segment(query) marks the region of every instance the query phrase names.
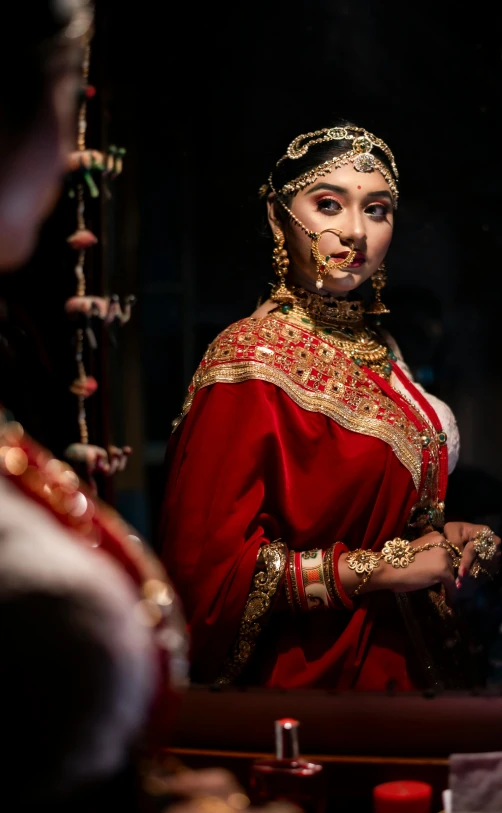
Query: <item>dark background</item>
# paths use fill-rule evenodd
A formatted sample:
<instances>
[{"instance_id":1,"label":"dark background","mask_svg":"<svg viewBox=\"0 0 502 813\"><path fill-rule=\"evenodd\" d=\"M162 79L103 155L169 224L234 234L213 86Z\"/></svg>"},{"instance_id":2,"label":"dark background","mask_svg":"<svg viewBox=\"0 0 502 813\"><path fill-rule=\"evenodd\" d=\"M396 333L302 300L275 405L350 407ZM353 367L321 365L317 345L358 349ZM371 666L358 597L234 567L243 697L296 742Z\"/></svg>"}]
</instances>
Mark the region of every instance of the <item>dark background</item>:
<instances>
[{"instance_id":1,"label":"dark background","mask_svg":"<svg viewBox=\"0 0 502 813\"><path fill-rule=\"evenodd\" d=\"M485 1L465 8L448 3L411 4L357 0L205 5L144 2L128 9L121 2L98 0L91 78L99 91L89 110L91 147L120 144L127 148L123 175L115 182L112 200L101 199L90 208L92 225L102 238L90 265L91 293L135 293L139 298L131 323L120 332L117 348L105 334L90 366L103 383L90 408L92 441L130 443L136 449L127 471L100 489L154 543L163 482L162 464L171 422L180 410L188 381L208 343L230 322L250 314L271 280L271 249L257 190L294 136L329 124L337 115L349 118L386 140L395 154L402 182L394 239L388 259L389 284L382 299L393 307L388 323L417 379L452 406L460 425L462 444L460 465L450 481L449 516L486 522L499 529L502 503L501 338L502 286L500 280L501 30L498 15ZM3 284L6 299L22 303L23 341L34 370L22 375L28 395L16 412L56 453L77 436L75 406L66 389L73 373L70 338L61 307L74 286L70 259L64 243L74 216L73 204L64 198L44 229L37 256L21 274ZM13 333L21 317L11 310L9 329Z\"/></svg>"}]
</instances>

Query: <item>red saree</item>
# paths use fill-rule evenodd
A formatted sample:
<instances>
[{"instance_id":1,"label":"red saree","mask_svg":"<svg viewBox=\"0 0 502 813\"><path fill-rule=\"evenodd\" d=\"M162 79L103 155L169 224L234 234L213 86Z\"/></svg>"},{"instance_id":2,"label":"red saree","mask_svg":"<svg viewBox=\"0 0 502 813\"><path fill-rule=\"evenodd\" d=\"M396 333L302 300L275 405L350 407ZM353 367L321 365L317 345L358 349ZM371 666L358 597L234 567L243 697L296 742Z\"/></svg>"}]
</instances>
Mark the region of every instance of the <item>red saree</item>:
<instances>
[{"instance_id":1,"label":"red saree","mask_svg":"<svg viewBox=\"0 0 502 813\"><path fill-rule=\"evenodd\" d=\"M419 663L420 644L410 639L394 595L385 591L360 598L354 611L332 611L293 616L276 608L266 618L248 623L242 640L243 618L250 609L248 600L260 548L280 538L290 550L302 551L342 541L350 548L380 549L387 540L403 534L414 505L439 505L446 484L434 429L380 377L360 367L312 331L292 326L277 316L243 320L224 331L209 348L191 384L180 424L172 436L168 451L168 475L161 527L164 561L182 599L191 630L193 679L206 684L230 674L248 683L287 688L316 687L365 690L410 689L427 684ZM410 394L417 392L409 381Z\"/></svg>"}]
</instances>

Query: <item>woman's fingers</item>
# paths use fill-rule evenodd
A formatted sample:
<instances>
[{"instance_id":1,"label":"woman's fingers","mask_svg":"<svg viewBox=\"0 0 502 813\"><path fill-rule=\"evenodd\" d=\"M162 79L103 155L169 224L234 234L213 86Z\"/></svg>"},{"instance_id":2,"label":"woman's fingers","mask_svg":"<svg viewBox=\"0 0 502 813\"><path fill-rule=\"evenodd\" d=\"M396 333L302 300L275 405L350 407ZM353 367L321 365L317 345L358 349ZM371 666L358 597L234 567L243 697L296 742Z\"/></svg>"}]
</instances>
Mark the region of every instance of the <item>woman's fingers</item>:
<instances>
[{"instance_id":1,"label":"woman's fingers","mask_svg":"<svg viewBox=\"0 0 502 813\"><path fill-rule=\"evenodd\" d=\"M453 569L446 571L442 582L444 586L447 600L447 603L451 606L455 602L457 593L457 588L454 574Z\"/></svg>"},{"instance_id":2,"label":"woman's fingers","mask_svg":"<svg viewBox=\"0 0 502 813\"><path fill-rule=\"evenodd\" d=\"M450 522L445 524L444 529L444 535L447 541L455 545L461 550L463 550L464 546L468 540L467 533L467 523L459 522Z\"/></svg>"},{"instance_id":3,"label":"woman's fingers","mask_svg":"<svg viewBox=\"0 0 502 813\"><path fill-rule=\"evenodd\" d=\"M468 574L477 555L473 542L468 542L464 549L458 572L459 577L462 578Z\"/></svg>"}]
</instances>

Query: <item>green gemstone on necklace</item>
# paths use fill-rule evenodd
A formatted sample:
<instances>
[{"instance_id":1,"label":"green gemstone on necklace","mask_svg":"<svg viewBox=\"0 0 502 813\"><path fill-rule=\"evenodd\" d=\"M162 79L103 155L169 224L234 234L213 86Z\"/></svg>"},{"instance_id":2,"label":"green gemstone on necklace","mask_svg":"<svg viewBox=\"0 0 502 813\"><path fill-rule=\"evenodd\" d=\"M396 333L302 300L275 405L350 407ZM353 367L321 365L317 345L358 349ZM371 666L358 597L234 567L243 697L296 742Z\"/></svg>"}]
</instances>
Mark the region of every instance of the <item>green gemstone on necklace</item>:
<instances>
[{"instance_id":1,"label":"green gemstone on necklace","mask_svg":"<svg viewBox=\"0 0 502 813\"><path fill-rule=\"evenodd\" d=\"M353 359L354 363L358 366L360 366L362 365L362 361L361 359L356 357L356 358Z\"/></svg>"},{"instance_id":2,"label":"green gemstone on necklace","mask_svg":"<svg viewBox=\"0 0 502 813\"><path fill-rule=\"evenodd\" d=\"M286 316L291 310L291 305L285 304L281 307L282 314L283 312Z\"/></svg>"},{"instance_id":3,"label":"green gemstone on necklace","mask_svg":"<svg viewBox=\"0 0 502 813\"><path fill-rule=\"evenodd\" d=\"M311 325L312 323L313 322L309 319L305 317L302 317L301 320L303 323Z\"/></svg>"},{"instance_id":4,"label":"green gemstone on necklace","mask_svg":"<svg viewBox=\"0 0 502 813\"><path fill-rule=\"evenodd\" d=\"M389 373L392 371L392 366L388 361L384 366L384 372Z\"/></svg>"},{"instance_id":5,"label":"green gemstone on necklace","mask_svg":"<svg viewBox=\"0 0 502 813\"><path fill-rule=\"evenodd\" d=\"M388 357L393 361L397 361L397 357L395 353L391 350L389 349L388 353Z\"/></svg>"},{"instance_id":6,"label":"green gemstone on necklace","mask_svg":"<svg viewBox=\"0 0 502 813\"><path fill-rule=\"evenodd\" d=\"M328 262L330 259L330 255L326 255L325 260L326 258L326 262Z\"/></svg>"}]
</instances>

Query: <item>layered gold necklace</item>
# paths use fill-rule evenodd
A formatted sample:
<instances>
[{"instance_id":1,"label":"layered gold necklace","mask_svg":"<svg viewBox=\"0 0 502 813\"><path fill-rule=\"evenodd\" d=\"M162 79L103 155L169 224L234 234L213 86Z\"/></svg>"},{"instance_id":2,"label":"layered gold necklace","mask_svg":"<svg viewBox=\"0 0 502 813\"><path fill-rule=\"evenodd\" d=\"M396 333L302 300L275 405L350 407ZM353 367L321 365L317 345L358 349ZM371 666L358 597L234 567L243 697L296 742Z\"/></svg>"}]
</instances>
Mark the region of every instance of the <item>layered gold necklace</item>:
<instances>
[{"instance_id":1,"label":"layered gold necklace","mask_svg":"<svg viewBox=\"0 0 502 813\"><path fill-rule=\"evenodd\" d=\"M395 355L387 346L381 337L364 321L364 304L360 301L350 301L311 293L302 288L292 287L287 290L291 296L289 301L279 306L274 315L300 327L306 326L328 343L344 353L358 366L365 366L389 381L392 370L391 360L396 360Z\"/></svg>"}]
</instances>

